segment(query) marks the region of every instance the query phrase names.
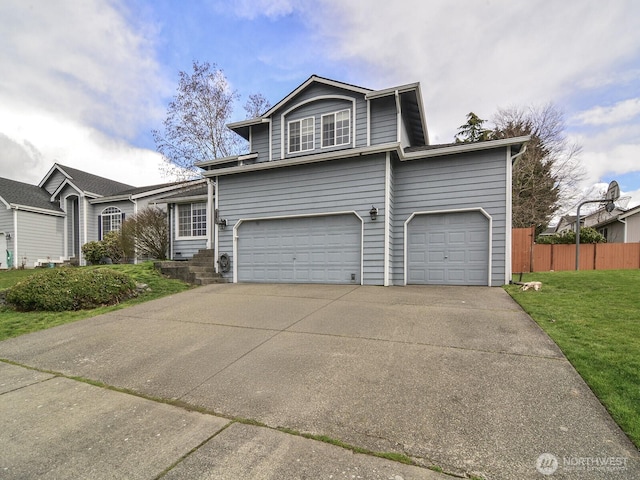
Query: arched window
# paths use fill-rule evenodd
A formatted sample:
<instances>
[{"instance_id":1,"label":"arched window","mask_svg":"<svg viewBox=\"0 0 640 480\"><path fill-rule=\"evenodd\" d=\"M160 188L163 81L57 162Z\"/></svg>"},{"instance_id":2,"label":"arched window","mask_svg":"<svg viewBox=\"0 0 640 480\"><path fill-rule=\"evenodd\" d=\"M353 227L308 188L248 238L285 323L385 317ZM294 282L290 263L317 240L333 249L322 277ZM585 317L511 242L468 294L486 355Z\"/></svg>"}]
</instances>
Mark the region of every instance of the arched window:
<instances>
[{"instance_id":1,"label":"arched window","mask_svg":"<svg viewBox=\"0 0 640 480\"><path fill-rule=\"evenodd\" d=\"M99 240L102 240L106 234L112 231L120 231L124 218L124 214L118 207L108 207L103 210L99 217Z\"/></svg>"}]
</instances>

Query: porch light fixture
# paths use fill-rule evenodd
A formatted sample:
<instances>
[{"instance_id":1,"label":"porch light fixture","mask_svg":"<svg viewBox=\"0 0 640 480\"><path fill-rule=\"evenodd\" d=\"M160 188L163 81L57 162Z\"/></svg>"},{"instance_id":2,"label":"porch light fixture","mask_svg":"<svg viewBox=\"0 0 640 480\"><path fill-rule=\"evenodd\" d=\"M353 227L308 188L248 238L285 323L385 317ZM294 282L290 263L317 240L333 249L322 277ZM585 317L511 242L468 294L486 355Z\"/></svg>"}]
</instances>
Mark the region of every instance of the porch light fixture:
<instances>
[{"instance_id":1,"label":"porch light fixture","mask_svg":"<svg viewBox=\"0 0 640 480\"><path fill-rule=\"evenodd\" d=\"M370 217L372 221L375 221L377 218L378 213L378 209L374 206L373 205L371 209L369 212Z\"/></svg>"},{"instance_id":2,"label":"porch light fixture","mask_svg":"<svg viewBox=\"0 0 640 480\"><path fill-rule=\"evenodd\" d=\"M6 240L11 240L12 236L11 233L7 233L6 236Z\"/></svg>"},{"instance_id":3,"label":"porch light fixture","mask_svg":"<svg viewBox=\"0 0 640 480\"><path fill-rule=\"evenodd\" d=\"M226 228L227 224L227 220L223 218L220 219L219 218L217 223L220 229L224 230Z\"/></svg>"}]
</instances>

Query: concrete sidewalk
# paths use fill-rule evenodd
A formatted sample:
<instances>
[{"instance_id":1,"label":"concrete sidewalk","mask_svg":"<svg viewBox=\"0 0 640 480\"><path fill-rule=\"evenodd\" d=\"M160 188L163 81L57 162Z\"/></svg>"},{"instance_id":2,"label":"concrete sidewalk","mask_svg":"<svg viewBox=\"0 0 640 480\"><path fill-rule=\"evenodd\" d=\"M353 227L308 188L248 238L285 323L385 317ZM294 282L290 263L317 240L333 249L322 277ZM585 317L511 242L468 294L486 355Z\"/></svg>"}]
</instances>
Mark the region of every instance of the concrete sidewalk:
<instances>
[{"instance_id":1,"label":"concrete sidewalk","mask_svg":"<svg viewBox=\"0 0 640 480\"><path fill-rule=\"evenodd\" d=\"M0 358L62 376L43 373L0 363L0 441L13 446L0 454L0 478L31 477L29 468L52 471L51 478L114 477L125 471L120 478L154 478L166 471L169 478L330 478L444 478L431 470L352 453L342 448L274 430L278 427L326 437L372 451L401 453L410 457L419 465L437 467L451 473L505 479L541 478L535 463L542 453L553 454L561 463L551 478L640 478L639 451L627 439L554 344L501 289L474 287L412 287L394 288L316 285L214 285L0 343ZM583 468L572 459L605 458L624 459L624 469ZM145 398L113 391L61 376L81 377L137 393ZM150 399L179 402L208 413L191 412ZM230 421L237 417L265 424L267 428Z\"/></svg>"}]
</instances>

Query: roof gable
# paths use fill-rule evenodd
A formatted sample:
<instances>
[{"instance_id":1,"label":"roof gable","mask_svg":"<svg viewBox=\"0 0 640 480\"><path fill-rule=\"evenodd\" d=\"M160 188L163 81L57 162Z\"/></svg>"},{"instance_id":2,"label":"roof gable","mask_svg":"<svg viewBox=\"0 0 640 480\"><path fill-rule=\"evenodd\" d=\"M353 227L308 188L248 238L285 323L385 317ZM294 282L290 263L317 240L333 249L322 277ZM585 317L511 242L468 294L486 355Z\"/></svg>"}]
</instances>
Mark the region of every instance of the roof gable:
<instances>
[{"instance_id":1,"label":"roof gable","mask_svg":"<svg viewBox=\"0 0 640 480\"><path fill-rule=\"evenodd\" d=\"M60 185L56 188L56 192L60 191L62 186L69 184L79 191L79 193L92 194L95 196L109 196L114 195L122 191L134 189L135 187L131 185L109 179L73 168L56 163L45 176L37 187L44 187L53 176L59 174L63 175L64 179Z\"/></svg>"},{"instance_id":2,"label":"roof gable","mask_svg":"<svg viewBox=\"0 0 640 480\"><path fill-rule=\"evenodd\" d=\"M0 177L0 198L7 204L17 206L22 206L53 211L58 212L62 212L57 203L51 202L49 193L38 186Z\"/></svg>"}]
</instances>

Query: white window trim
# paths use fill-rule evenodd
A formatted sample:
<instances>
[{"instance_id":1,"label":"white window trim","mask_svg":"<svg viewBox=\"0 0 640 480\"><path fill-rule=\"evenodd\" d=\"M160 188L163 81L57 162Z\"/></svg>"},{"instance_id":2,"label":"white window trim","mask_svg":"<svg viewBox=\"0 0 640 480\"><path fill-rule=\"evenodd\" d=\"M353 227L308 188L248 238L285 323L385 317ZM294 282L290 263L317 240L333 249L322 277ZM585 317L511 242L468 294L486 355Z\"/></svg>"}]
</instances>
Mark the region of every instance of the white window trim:
<instances>
[{"instance_id":1,"label":"white window trim","mask_svg":"<svg viewBox=\"0 0 640 480\"><path fill-rule=\"evenodd\" d=\"M203 202L192 202L176 204L174 219L175 233L175 239L180 240L207 240L207 234L202 235L198 236L191 235L187 236L180 236L180 226L179 219L180 221L179 207L182 205L189 205L191 212L191 230L193 233L193 204L204 204L206 209L207 201ZM208 219L208 211L205 218ZM205 232L208 227L206 225Z\"/></svg>"},{"instance_id":2,"label":"white window trim","mask_svg":"<svg viewBox=\"0 0 640 480\"><path fill-rule=\"evenodd\" d=\"M280 148L279 153L277 156L282 160L286 158L288 148L287 148L285 140L286 134L286 118L290 113L307 104L323 100L332 99L337 99L351 102L352 106L352 115L351 122L354 126L352 138L352 144L353 148L356 148L356 132L355 127L357 124L357 105L355 97L342 95L321 95L303 101L296 104L280 114L279 128L280 132ZM273 132L270 125L270 136L269 143L271 148L273 140ZM273 160L272 156L270 159Z\"/></svg>"},{"instance_id":3,"label":"white window trim","mask_svg":"<svg viewBox=\"0 0 640 480\"><path fill-rule=\"evenodd\" d=\"M103 209L100 214L100 230L99 241L104 240L106 235L112 231L121 231L123 222L122 217L123 211L118 207L110 206ZM104 220L103 222L105 216L113 217L115 216L119 216L120 222L120 228L116 229L111 229L106 233L104 226ZM118 210L117 212L113 212L106 214L104 213L110 209Z\"/></svg>"},{"instance_id":4,"label":"white window trim","mask_svg":"<svg viewBox=\"0 0 640 480\"><path fill-rule=\"evenodd\" d=\"M321 129L320 139L321 149L331 148L344 146L352 144L351 137L351 126L352 120L351 109L348 108L337 111L321 115L320 125ZM324 117L334 116L334 143L337 137L335 133L336 129L336 116L342 112L347 112L347 116L349 120L348 135L347 141L339 144L335 143L334 144L325 146L324 143Z\"/></svg>"},{"instance_id":5,"label":"white window trim","mask_svg":"<svg viewBox=\"0 0 640 480\"><path fill-rule=\"evenodd\" d=\"M286 141L288 154L297 154L311 151L315 150L315 116L309 116L303 118L287 121L287 137ZM302 123L306 120L311 120L312 126L312 144L311 148L302 149ZM300 123L300 145L301 149L296 151L291 152L291 138L290 131L292 123Z\"/></svg>"}]
</instances>

